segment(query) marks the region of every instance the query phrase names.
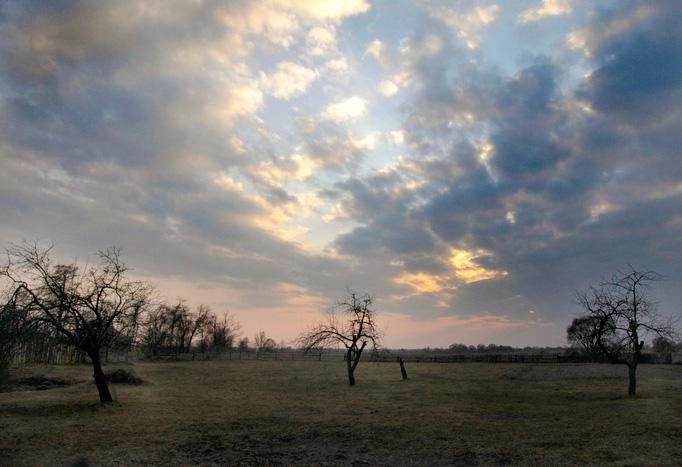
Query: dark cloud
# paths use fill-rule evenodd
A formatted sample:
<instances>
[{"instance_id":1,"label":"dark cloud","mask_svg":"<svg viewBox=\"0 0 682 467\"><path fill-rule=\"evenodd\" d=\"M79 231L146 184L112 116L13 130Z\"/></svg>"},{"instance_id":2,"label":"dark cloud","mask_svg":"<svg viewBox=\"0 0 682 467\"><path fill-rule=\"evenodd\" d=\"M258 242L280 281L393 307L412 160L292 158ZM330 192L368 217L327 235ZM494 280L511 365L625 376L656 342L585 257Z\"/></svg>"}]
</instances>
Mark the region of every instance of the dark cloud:
<instances>
[{"instance_id":1,"label":"dark cloud","mask_svg":"<svg viewBox=\"0 0 682 467\"><path fill-rule=\"evenodd\" d=\"M574 291L628 263L662 269L680 283L682 205L680 201L681 173L677 148L682 144L682 122L680 94L682 62L677 51L682 49L679 2L629 3L597 14L584 31L596 70L573 91L566 91L563 65L541 56L511 77L498 70L467 64L455 79L440 55L423 60L414 74L422 80L420 92L404 107L406 115L403 131L414 152L413 166L403 173L419 174L428 188L406 193L398 210L382 188L357 180L337 186L350 194L346 208L362 226L338 238L337 244L344 252L361 256L371 250L387 258L402 255L406 271L439 274L444 270L411 260L410 253L430 250L447 258L447 247L483 248L491 254L475 261L484 268L509 271L508 276L471 285L460 285L450 302L450 313L490 310L526 313L529 308L541 307L560 321L571 308ZM400 244L410 248L396 248L394 229L413 233L409 239L400 237ZM663 302L670 312L678 312L668 288ZM491 146L489 153L481 157L486 140ZM483 300L489 293L499 297L497 301ZM504 300L515 296L516 305ZM646 8L647 14L633 13Z\"/></svg>"},{"instance_id":2,"label":"dark cloud","mask_svg":"<svg viewBox=\"0 0 682 467\"><path fill-rule=\"evenodd\" d=\"M679 115L679 105L682 100L682 61L677 59L682 41L682 30L679 25L682 18L682 3L673 0L654 2L631 2L629 6L616 13L604 12L593 27L595 31L590 36L594 43L588 43L596 67L580 92L597 110L623 120L631 124L649 126L667 118L671 112ZM626 28L619 27L619 22L628 24Z\"/></svg>"}]
</instances>

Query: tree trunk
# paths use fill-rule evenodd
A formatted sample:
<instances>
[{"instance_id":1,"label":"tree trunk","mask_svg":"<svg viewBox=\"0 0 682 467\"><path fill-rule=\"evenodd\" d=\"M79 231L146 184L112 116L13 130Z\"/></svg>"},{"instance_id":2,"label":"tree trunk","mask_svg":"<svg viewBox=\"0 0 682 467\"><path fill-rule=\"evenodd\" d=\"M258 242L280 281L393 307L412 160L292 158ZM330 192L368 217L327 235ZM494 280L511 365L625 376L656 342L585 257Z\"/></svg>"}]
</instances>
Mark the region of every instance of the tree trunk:
<instances>
[{"instance_id":1,"label":"tree trunk","mask_svg":"<svg viewBox=\"0 0 682 467\"><path fill-rule=\"evenodd\" d=\"M348 349L346 357L347 369L348 373L349 383L350 386L355 386L354 369L352 362L352 353L351 349Z\"/></svg>"},{"instance_id":2,"label":"tree trunk","mask_svg":"<svg viewBox=\"0 0 682 467\"><path fill-rule=\"evenodd\" d=\"M629 396L634 397L636 394L636 365L629 365L628 368L629 381L628 394Z\"/></svg>"},{"instance_id":3,"label":"tree trunk","mask_svg":"<svg viewBox=\"0 0 682 467\"><path fill-rule=\"evenodd\" d=\"M94 350L94 351L87 352L91 359L94 371L94 377L100 398L100 402L104 403L114 401L109 390L101 365L99 350Z\"/></svg>"}]
</instances>

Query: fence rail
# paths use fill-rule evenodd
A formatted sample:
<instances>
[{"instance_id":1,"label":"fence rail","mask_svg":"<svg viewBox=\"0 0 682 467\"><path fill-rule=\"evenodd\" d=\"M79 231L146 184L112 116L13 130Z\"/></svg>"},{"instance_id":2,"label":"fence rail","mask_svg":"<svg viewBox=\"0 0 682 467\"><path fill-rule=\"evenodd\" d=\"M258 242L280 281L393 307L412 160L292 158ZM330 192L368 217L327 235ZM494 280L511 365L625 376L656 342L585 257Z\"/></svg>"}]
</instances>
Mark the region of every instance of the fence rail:
<instances>
[{"instance_id":1,"label":"fence rail","mask_svg":"<svg viewBox=\"0 0 682 467\"><path fill-rule=\"evenodd\" d=\"M147 355L140 349L120 350L106 349L102 351L102 360L106 363L128 362L132 360L167 361L240 360L285 361L345 361L345 352L331 349L308 353L298 350L258 351L254 350L245 351L199 352L180 353L169 350L165 350L155 355ZM594 358L573 354L487 353L466 353L458 354L411 351L383 351L377 353L365 352L362 357L362 361L395 362L400 357L404 362L415 363L531 363L540 364L563 363L584 363L595 362ZM43 339L26 342L19 346L10 364L15 367L24 364L80 364L90 362L84 352L69 346ZM671 363L670 357L657 354L642 354L641 363ZM672 363L682 362L679 353L672 357Z\"/></svg>"},{"instance_id":2,"label":"fence rail","mask_svg":"<svg viewBox=\"0 0 682 467\"><path fill-rule=\"evenodd\" d=\"M140 359L155 361L171 360L182 361L221 360L252 360L275 361L315 361L342 360L342 354L335 352L323 352L307 353L300 351L261 351L252 350L248 351L198 352L181 353L171 352L162 352L157 355L152 356L146 355L140 355Z\"/></svg>"}]
</instances>

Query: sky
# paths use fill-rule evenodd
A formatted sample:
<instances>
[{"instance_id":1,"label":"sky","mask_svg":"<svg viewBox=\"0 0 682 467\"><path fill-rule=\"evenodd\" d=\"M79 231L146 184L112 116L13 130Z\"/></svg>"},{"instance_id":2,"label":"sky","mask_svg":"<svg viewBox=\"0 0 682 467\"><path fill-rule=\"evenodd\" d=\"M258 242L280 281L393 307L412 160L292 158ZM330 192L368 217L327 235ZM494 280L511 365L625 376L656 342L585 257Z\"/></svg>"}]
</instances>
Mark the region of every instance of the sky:
<instances>
[{"instance_id":1,"label":"sky","mask_svg":"<svg viewBox=\"0 0 682 467\"><path fill-rule=\"evenodd\" d=\"M320 318L349 289L372 294L388 347L443 347L453 343L493 343L520 346L565 345L565 329L580 312L575 293L627 266L656 270L665 277L651 292L663 314L681 315L682 300L682 2L613 0L421 1L318 0L212 1L121 0L117 1L0 1L0 246L24 240L54 244L59 260L86 263L107 246L119 246L133 277L152 281L165 300L187 299L190 305L207 304L218 314L229 310L249 337L261 329L276 340L288 342Z\"/></svg>"}]
</instances>

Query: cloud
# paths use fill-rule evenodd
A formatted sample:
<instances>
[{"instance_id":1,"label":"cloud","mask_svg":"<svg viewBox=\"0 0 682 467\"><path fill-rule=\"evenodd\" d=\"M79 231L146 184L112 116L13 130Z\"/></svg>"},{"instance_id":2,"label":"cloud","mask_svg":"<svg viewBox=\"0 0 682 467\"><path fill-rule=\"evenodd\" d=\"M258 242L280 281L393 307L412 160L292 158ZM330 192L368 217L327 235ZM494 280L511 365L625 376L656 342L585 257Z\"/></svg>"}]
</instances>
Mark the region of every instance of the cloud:
<instances>
[{"instance_id":1,"label":"cloud","mask_svg":"<svg viewBox=\"0 0 682 467\"><path fill-rule=\"evenodd\" d=\"M307 53L312 56L321 57L332 55L338 52L336 41L336 32L333 26L328 26L324 27L318 26L311 29L306 36Z\"/></svg>"},{"instance_id":2,"label":"cloud","mask_svg":"<svg viewBox=\"0 0 682 467\"><path fill-rule=\"evenodd\" d=\"M313 2L305 0L276 0L274 3L290 9L298 13L309 16L317 20L330 20L334 21L349 16L360 14L369 11L371 7L369 3L363 0L350 0L346 1L328 0L321 0Z\"/></svg>"},{"instance_id":3,"label":"cloud","mask_svg":"<svg viewBox=\"0 0 682 467\"><path fill-rule=\"evenodd\" d=\"M427 13L435 20L441 22L451 29L452 33L463 41L469 48L474 49L478 47L483 29L489 25L494 21L500 10L500 6L493 4L472 6L469 10L463 11L454 9L441 5L428 4L427 9Z\"/></svg>"},{"instance_id":4,"label":"cloud","mask_svg":"<svg viewBox=\"0 0 682 467\"><path fill-rule=\"evenodd\" d=\"M326 67L333 72L345 72L349 70L349 66L348 62L345 57L341 57L329 60L325 64Z\"/></svg>"},{"instance_id":5,"label":"cloud","mask_svg":"<svg viewBox=\"0 0 682 467\"><path fill-rule=\"evenodd\" d=\"M385 50L385 46L381 40L377 39L371 41L367 47L365 51L363 56L369 56L373 58L381 63L382 62L383 52Z\"/></svg>"},{"instance_id":6,"label":"cloud","mask_svg":"<svg viewBox=\"0 0 682 467\"><path fill-rule=\"evenodd\" d=\"M273 160L260 162L255 170L255 173L271 182L276 182L282 180L286 180L290 178L302 180L312 175L318 163L305 154L293 154L288 157L280 157Z\"/></svg>"},{"instance_id":7,"label":"cloud","mask_svg":"<svg viewBox=\"0 0 682 467\"><path fill-rule=\"evenodd\" d=\"M83 254L110 244L120 245L137 270L158 277L174 275L191 281L229 284L233 289L266 288L292 272L300 284L309 281L294 271L307 257L329 273L337 267L334 260L319 252L313 253L299 242L290 223L309 216L318 201L310 189L288 186L309 178L319 163L291 147L280 149L278 137L256 113L264 109L264 90L284 99L308 90L315 70L285 59L261 82L252 59L255 50L264 53L295 47L304 31L328 26L317 21L339 22L344 16L367 10L365 2L341 5L271 2L267 4L185 4L169 12L134 1L114 4L84 3L43 7L19 3L4 7L0 28L0 122L3 200L15 199L14 203L1 203L0 210L13 226L3 228L3 238L42 238L47 234L68 253ZM317 290L322 282L335 283L322 273L311 287ZM272 261L280 261L280 266L264 271Z\"/></svg>"},{"instance_id":8,"label":"cloud","mask_svg":"<svg viewBox=\"0 0 682 467\"><path fill-rule=\"evenodd\" d=\"M341 211L362 225L337 237L335 245L341 253L357 258L361 263L380 262L391 266L393 285L403 287L395 292L394 306L408 306L412 296L404 288L433 297L450 312L485 310L480 284L491 283L516 299L496 304L528 317L528 310L547 310L552 320L571 307L564 298L615 267L622 255L645 262L662 251L645 238L660 236L661 244L672 245L680 224L666 206L676 198L680 172L674 169L672 143L679 133L678 90L682 80L677 74L679 60L669 63L679 38L673 27L680 8L672 3L644 15L635 6L602 12L584 32L595 70L573 91L561 87L563 64L538 56L512 75L474 63L461 66L456 80L450 74L452 65L460 63L445 42L439 47L412 47L416 39L405 40L403 51L420 50L413 62L419 86L402 108L406 114L401 134L411 154L394 171L353 180L336 186ZM639 207L642 197L650 199L660 193L655 216L643 217ZM627 233L634 224L622 224L627 217L645 222L635 240ZM647 75L636 63L653 63L652 70L667 70ZM534 288L533 284L547 283L552 293ZM622 245L642 242L636 253ZM679 255L666 249L666 264ZM409 179L420 181L414 190L407 189ZM595 272L593 260L604 261ZM666 167L668 173L661 173L657 167ZM452 296L435 298L446 292Z\"/></svg>"},{"instance_id":9,"label":"cloud","mask_svg":"<svg viewBox=\"0 0 682 467\"><path fill-rule=\"evenodd\" d=\"M634 125L649 125L679 114L674 105L661 105L661 100L668 103L681 102L682 61L671 59L682 42L682 34L676 24L682 15L682 6L675 2L663 2L655 5L633 5L618 16L605 16L595 27L583 30L584 44L594 64L594 69L587 78L580 92L590 103L593 109L606 113Z\"/></svg>"},{"instance_id":10,"label":"cloud","mask_svg":"<svg viewBox=\"0 0 682 467\"><path fill-rule=\"evenodd\" d=\"M531 8L524 10L519 14L518 19L519 23L528 23L542 20L548 17L570 14L572 11L572 0L542 0L540 5L535 8Z\"/></svg>"},{"instance_id":11,"label":"cloud","mask_svg":"<svg viewBox=\"0 0 682 467\"><path fill-rule=\"evenodd\" d=\"M377 89L386 97L390 97L394 95L398 92L399 88L396 84L389 80L383 80L377 85Z\"/></svg>"},{"instance_id":12,"label":"cloud","mask_svg":"<svg viewBox=\"0 0 682 467\"><path fill-rule=\"evenodd\" d=\"M295 63L285 61L277 64L276 71L269 75L262 74L261 79L264 89L275 97L280 99L287 100L299 95L305 93L310 84L318 78L318 74L316 71Z\"/></svg>"},{"instance_id":13,"label":"cloud","mask_svg":"<svg viewBox=\"0 0 682 467\"><path fill-rule=\"evenodd\" d=\"M162 282L172 292L180 282L200 301L204 289L218 307L230 307L245 316L305 318L348 286L376 293L381 308L406 330L411 325L425 333L411 342L454 341L460 325L482 336L521 343L562 340L566 321L577 311L570 301L574 292L629 262L658 270L671 279L655 291L665 312L679 300L682 176L679 155L682 115L681 7L676 1L611 3L584 15L557 14L557 29L530 48L515 10L489 2L425 3L404 6L409 22L380 25L389 6L377 3L371 16L367 2L191 2L167 10L152 2L10 2L3 4L0 17L0 235L7 240L50 236L68 259L113 244L120 245L136 273ZM389 106L374 106L366 91L392 96ZM487 48L513 33L513 57L503 48ZM567 47L542 46L570 30ZM540 1L525 5L544 10Z\"/></svg>"},{"instance_id":14,"label":"cloud","mask_svg":"<svg viewBox=\"0 0 682 467\"><path fill-rule=\"evenodd\" d=\"M324 113L324 117L340 122L355 120L365 115L367 111L367 107L366 100L358 96L353 96L343 99L339 99L328 105Z\"/></svg>"}]
</instances>

